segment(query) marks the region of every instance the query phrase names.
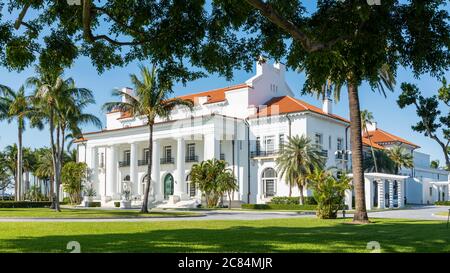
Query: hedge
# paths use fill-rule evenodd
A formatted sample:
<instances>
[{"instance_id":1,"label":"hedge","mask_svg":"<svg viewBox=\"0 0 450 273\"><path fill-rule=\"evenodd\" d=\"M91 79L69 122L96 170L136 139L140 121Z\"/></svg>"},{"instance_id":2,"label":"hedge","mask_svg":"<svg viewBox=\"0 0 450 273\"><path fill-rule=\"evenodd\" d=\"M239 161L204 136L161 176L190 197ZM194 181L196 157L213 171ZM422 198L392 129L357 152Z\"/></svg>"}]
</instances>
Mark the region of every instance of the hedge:
<instances>
[{"instance_id":1,"label":"hedge","mask_svg":"<svg viewBox=\"0 0 450 273\"><path fill-rule=\"evenodd\" d=\"M298 205L299 203L299 197L273 197L270 203L273 204L294 204ZM317 205L317 203L316 201L313 197L309 196L308 197L304 197L304 204L307 205Z\"/></svg>"},{"instance_id":2,"label":"hedge","mask_svg":"<svg viewBox=\"0 0 450 273\"><path fill-rule=\"evenodd\" d=\"M450 201L439 201L434 203L436 204L434 205L449 206L450 206Z\"/></svg>"},{"instance_id":3,"label":"hedge","mask_svg":"<svg viewBox=\"0 0 450 273\"><path fill-rule=\"evenodd\" d=\"M115 207L120 207L120 202L114 202Z\"/></svg>"},{"instance_id":4,"label":"hedge","mask_svg":"<svg viewBox=\"0 0 450 273\"><path fill-rule=\"evenodd\" d=\"M315 205L306 205L286 204L242 204L241 208L246 209L250 209L271 210L316 210L317 206Z\"/></svg>"},{"instance_id":5,"label":"hedge","mask_svg":"<svg viewBox=\"0 0 450 273\"><path fill-rule=\"evenodd\" d=\"M3 201L1 202L0 203L0 208L37 208L50 207L52 203L53 202L47 201L35 201L37 202L29 201Z\"/></svg>"},{"instance_id":6,"label":"hedge","mask_svg":"<svg viewBox=\"0 0 450 273\"><path fill-rule=\"evenodd\" d=\"M101 202L86 202L86 207L101 207Z\"/></svg>"}]
</instances>

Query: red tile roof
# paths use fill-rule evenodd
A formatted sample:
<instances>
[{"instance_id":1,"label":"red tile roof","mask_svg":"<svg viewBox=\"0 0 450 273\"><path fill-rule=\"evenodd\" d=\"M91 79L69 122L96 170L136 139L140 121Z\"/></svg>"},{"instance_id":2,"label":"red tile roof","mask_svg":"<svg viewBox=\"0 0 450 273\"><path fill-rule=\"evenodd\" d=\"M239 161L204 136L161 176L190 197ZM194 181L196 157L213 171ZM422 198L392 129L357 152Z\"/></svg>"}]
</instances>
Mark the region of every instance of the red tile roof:
<instances>
[{"instance_id":1,"label":"red tile roof","mask_svg":"<svg viewBox=\"0 0 450 273\"><path fill-rule=\"evenodd\" d=\"M372 140L372 142L370 142L368 138L364 137L363 136L362 141L363 145L365 146L369 146L369 147L371 146L376 149L383 150L384 148L384 147L378 144Z\"/></svg>"},{"instance_id":2,"label":"red tile roof","mask_svg":"<svg viewBox=\"0 0 450 273\"><path fill-rule=\"evenodd\" d=\"M265 103L266 107L262 107L258 109L257 114L253 117L261 117L275 115L290 113L308 111L316 113L322 115L348 123L351 122L350 121L341 117L337 115L325 113L321 108L312 105L305 102L289 96L283 96L281 97L276 97L272 99Z\"/></svg>"},{"instance_id":3,"label":"red tile roof","mask_svg":"<svg viewBox=\"0 0 450 273\"><path fill-rule=\"evenodd\" d=\"M240 84L212 90L198 93L179 96L180 99L189 100L194 101L192 102L196 103L199 97L207 97L207 102L205 103L213 103L225 101L225 92L233 90L235 90L243 88L250 87L250 86L244 83L245 84Z\"/></svg>"},{"instance_id":4,"label":"red tile roof","mask_svg":"<svg viewBox=\"0 0 450 273\"><path fill-rule=\"evenodd\" d=\"M421 147L404 139L400 137L394 135L383 130L377 128L376 130L370 131L369 130L369 134L370 135L364 134L363 137L366 138L370 137L373 143L378 143L376 144L382 145L386 143L396 143L398 142L406 144L412 146L416 148L420 148Z\"/></svg>"}]
</instances>

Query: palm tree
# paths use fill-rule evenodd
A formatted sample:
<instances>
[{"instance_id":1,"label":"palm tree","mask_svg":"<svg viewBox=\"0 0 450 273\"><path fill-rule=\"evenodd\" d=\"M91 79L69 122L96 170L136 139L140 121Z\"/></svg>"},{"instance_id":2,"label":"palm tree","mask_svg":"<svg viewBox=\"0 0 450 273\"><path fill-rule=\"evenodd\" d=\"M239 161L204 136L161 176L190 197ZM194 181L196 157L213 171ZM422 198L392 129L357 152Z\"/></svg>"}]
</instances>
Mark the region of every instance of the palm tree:
<instances>
[{"instance_id":1,"label":"palm tree","mask_svg":"<svg viewBox=\"0 0 450 273\"><path fill-rule=\"evenodd\" d=\"M288 141L283 148L276 160L277 169L281 176L290 184L294 183L298 186L300 193L300 204L304 204L304 196L303 191L307 184L307 178L314 168L323 168L325 163L325 158L323 157L319 148L312 144L310 139L302 135L303 136L298 136L288 137Z\"/></svg>"},{"instance_id":2,"label":"palm tree","mask_svg":"<svg viewBox=\"0 0 450 273\"><path fill-rule=\"evenodd\" d=\"M16 164L17 164L16 172L15 195L16 200L21 200L24 193L23 188L23 133L25 129L27 119L32 120L32 125L41 128L43 124L36 119L35 117L36 112L31 103L32 97L26 95L24 86L21 86L18 91L14 91L9 87L4 85L0 85L0 107L0 120L5 119L9 123L15 120L17 122L18 132L18 147Z\"/></svg>"},{"instance_id":3,"label":"palm tree","mask_svg":"<svg viewBox=\"0 0 450 273\"><path fill-rule=\"evenodd\" d=\"M363 164L362 132L361 117L358 86L362 83L355 78L355 75L350 74L342 78L342 81L333 83L334 87L334 97L338 99L340 96L342 85L347 84L348 99L350 116L350 130L351 134L350 138L352 153L352 162L353 182L355 193L355 211L353 219L354 222L368 223L368 217L365 202L364 175ZM386 97L386 89L393 92L396 83L395 76L389 66L386 63L379 71L377 82L372 88L376 89ZM313 93L323 92L323 88L317 90L313 89L309 91ZM307 83L311 83L311 79L307 76Z\"/></svg>"},{"instance_id":4,"label":"palm tree","mask_svg":"<svg viewBox=\"0 0 450 273\"><path fill-rule=\"evenodd\" d=\"M54 192L54 176L53 159L51 149L47 148L42 148L38 150L37 151L37 165L34 173L37 178L49 181L50 181L50 190L49 194Z\"/></svg>"},{"instance_id":5,"label":"palm tree","mask_svg":"<svg viewBox=\"0 0 450 273\"><path fill-rule=\"evenodd\" d=\"M369 125L366 123L372 123L374 122L374 118L372 112L367 111L369 110L364 110L362 111L361 112L361 125L362 129L366 135L369 140L372 156L374 167L375 172L379 173L378 172L378 169L376 157L371 139L371 135L369 133L367 125Z\"/></svg>"},{"instance_id":6,"label":"palm tree","mask_svg":"<svg viewBox=\"0 0 450 273\"><path fill-rule=\"evenodd\" d=\"M395 164L392 160L384 150L376 150L374 151L376 158L375 156L375 161L372 156L364 158L364 171L367 172L376 172L374 162L376 161L379 173L380 172L385 173L394 174L395 170Z\"/></svg>"},{"instance_id":7,"label":"palm tree","mask_svg":"<svg viewBox=\"0 0 450 273\"><path fill-rule=\"evenodd\" d=\"M50 144L54 173L53 171L55 185L54 190L53 206L55 210L60 211L59 200L59 194L61 182L61 172L64 161L65 142L67 134L71 134L76 137L81 137L80 125L90 123L101 128L101 121L93 115L84 113L84 109L90 104L95 103L92 91L88 89L76 87L74 80L70 78L64 80L62 77L62 71L56 71L48 72L38 67L39 77L30 77L27 81L27 85L35 87L35 98L34 102L39 109L41 118L46 120L49 124Z\"/></svg>"},{"instance_id":8,"label":"palm tree","mask_svg":"<svg viewBox=\"0 0 450 273\"><path fill-rule=\"evenodd\" d=\"M132 116L137 117L146 117L149 130L149 138L148 146L150 156L153 153L153 130L156 117L164 118L168 118L173 109L180 106L185 106L191 109L193 105L191 101L177 98L169 99L169 96L172 92L170 88L171 84L169 82L159 81L157 69L154 65L151 70L143 66L140 66L141 79L136 75L132 74L130 76L135 92L135 96L119 90L113 90L113 96L124 97L126 101L118 102L111 102L105 103L103 107L106 111L117 110L128 113ZM151 180L152 156L149 157L147 172L147 178L144 195L144 198L141 210L142 213L148 213L148 198Z\"/></svg>"},{"instance_id":9,"label":"palm tree","mask_svg":"<svg viewBox=\"0 0 450 273\"><path fill-rule=\"evenodd\" d=\"M223 169L217 178L218 182L218 191L221 196L226 193L228 197L229 203L229 204L228 208L231 209L231 205L233 193L237 190L238 190L238 185L236 182L236 178L233 173L231 169Z\"/></svg>"},{"instance_id":10,"label":"palm tree","mask_svg":"<svg viewBox=\"0 0 450 273\"><path fill-rule=\"evenodd\" d=\"M387 149L387 153L390 158L394 163L394 172L395 174L399 174L400 169L403 167L408 168L412 168L414 165L413 161L413 157L405 148L398 145L397 145Z\"/></svg>"}]
</instances>

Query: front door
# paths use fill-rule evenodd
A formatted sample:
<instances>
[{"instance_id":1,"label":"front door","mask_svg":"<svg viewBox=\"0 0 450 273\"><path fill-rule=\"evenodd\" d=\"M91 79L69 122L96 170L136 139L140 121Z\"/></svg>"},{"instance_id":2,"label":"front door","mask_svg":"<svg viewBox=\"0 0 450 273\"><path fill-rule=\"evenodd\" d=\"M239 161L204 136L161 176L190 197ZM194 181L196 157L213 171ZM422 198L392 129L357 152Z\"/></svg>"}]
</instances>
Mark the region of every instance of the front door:
<instances>
[{"instance_id":1,"label":"front door","mask_svg":"<svg viewBox=\"0 0 450 273\"><path fill-rule=\"evenodd\" d=\"M173 177L171 174L167 174L165 177L164 182L164 198L167 199L168 199L170 195L173 195L174 186L174 182Z\"/></svg>"}]
</instances>

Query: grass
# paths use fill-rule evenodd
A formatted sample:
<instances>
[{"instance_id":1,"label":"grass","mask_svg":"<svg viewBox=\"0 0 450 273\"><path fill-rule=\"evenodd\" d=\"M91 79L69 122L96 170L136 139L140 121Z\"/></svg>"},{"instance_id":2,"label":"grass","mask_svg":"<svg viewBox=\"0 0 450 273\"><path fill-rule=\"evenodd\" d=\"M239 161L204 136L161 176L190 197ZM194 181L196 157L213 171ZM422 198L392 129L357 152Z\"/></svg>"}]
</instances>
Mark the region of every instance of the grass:
<instances>
[{"instance_id":1,"label":"grass","mask_svg":"<svg viewBox=\"0 0 450 273\"><path fill-rule=\"evenodd\" d=\"M6 222L0 224L0 252L69 252L66 248L68 242L75 241L80 243L82 252L370 252L366 248L368 241L379 241L382 252L450 252L450 232L444 221L428 221L389 219L375 219L373 224L365 225L352 225L347 223L351 220L321 220L313 218L292 218L288 219L246 221L203 221L111 222L99 223L74 222L70 223L64 222Z\"/></svg>"},{"instance_id":2,"label":"grass","mask_svg":"<svg viewBox=\"0 0 450 273\"><path fill-rule=\"evenodd\" d=\"M156 211L152 211L148 214L139 213L139 210L127 210L113 209L109 210L93 209L78 209L62 208L62 212L56 212L48 208L0 208L0 218L127 218L150 217L162 217L193 216L197 215L196 213L184 212L174 212Z\"/></svg>"},{"instance_id":3,"label":"grass","mask_svg":"<svg viewBox=\"0 0 450 273\"><path fill-rule=\"evenodd\" d=\"M435 214L437 215L442 216L448 216L449 214L449 212L447 211L443 212L439 212Z\"/></svg>"}]
</instances>

